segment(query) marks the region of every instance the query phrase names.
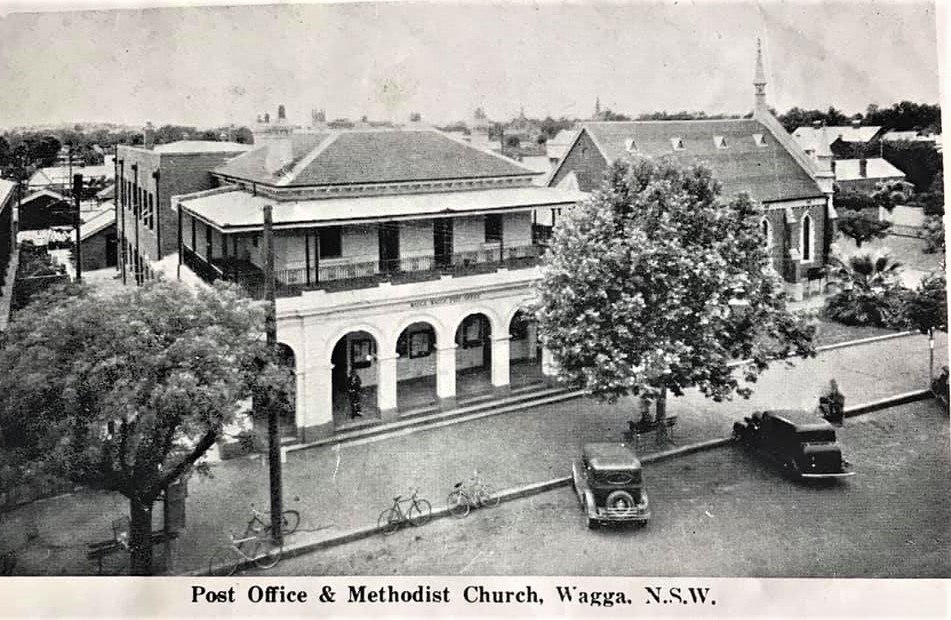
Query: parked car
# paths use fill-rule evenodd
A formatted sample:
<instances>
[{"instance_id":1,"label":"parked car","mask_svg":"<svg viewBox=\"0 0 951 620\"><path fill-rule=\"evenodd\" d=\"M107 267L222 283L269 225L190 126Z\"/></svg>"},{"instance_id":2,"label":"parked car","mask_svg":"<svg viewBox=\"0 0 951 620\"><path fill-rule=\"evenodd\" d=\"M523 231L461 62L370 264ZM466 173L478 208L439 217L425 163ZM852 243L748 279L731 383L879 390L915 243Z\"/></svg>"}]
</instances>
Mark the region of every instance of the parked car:
<instances>
[{"instance_id":1,"label":"parked car","mask_svg":"<svg viewBox=\"0 0 951 620\"><path fill-rule=\"evenodd\" d=\"M846 477L854 474L849 463L842 458L834 427L826 420L810 412L801 410L780 410L758 412L734 424L733 437L739 443L777 463L788 475L801 479L830 479Z\"/></svg>"},{"instance_id":2,"label":"parked car","mask_svg":"<svg viewBox=\"0 0 951 620\"><path fill-rule=\"evenodd\" d=\"M584 445L581 458L572 463L572 474L575 491L586 514L589 528L593 528L602 523L613 522L630 522L646 524L650 517L648 497L643 487L641 464L631 448L625 444L605 443L592 443Z\"/></svg>"}]
</instances>

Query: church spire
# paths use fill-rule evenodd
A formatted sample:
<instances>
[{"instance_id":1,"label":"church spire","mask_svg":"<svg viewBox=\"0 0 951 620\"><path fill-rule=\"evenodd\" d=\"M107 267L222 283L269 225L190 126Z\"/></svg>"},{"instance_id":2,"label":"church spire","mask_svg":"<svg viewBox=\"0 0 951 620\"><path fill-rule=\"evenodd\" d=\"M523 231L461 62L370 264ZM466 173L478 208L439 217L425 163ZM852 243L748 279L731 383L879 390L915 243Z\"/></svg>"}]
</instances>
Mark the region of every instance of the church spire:
<instances>
[{"instance_id":1,"label":"church spire","mask_svg":"<svg viewBox=\"0 0 951 620\"><path fill-rule=\"evenodd\" d=\"M753 84L755 91L755 110L767 110L765 86L767 85L762 55L761 39L757 38L757 45L755 71Z\"/></svg>"}]
</instances>

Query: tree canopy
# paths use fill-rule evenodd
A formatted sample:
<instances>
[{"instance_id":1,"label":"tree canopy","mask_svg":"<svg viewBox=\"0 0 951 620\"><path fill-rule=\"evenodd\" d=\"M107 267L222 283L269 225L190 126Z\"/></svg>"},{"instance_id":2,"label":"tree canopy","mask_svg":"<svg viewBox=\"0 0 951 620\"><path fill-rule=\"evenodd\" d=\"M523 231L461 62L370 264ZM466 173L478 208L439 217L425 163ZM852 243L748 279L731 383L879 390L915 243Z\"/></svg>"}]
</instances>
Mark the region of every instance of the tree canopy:
<instances>
[{"instance_id":1,"label":"tree canopy","mask_svg":"<svg viewBox=\"0 0 951 620\"><path fill-rule=\"evenodd\" d=\"M275 394L284 390L287 377L272 360L263 340L264 313L261 304L242 297L236 288L219 283L212 289L195 291L178 283L157 282L106 297L80 286L43 297L15 316L3 338L0 359L0 446L7 474L20 473L26 481L49 476L93 488L119 492L130 500L132 566L134 574L149 574L152 550L146 542L151 532L151 507L164 489L193 468L239 411L240 402L255 393Z\"/></svg>"},{"instance_id":2,"label":"tree canopy","mask_svg":"<svg viewBox=\"0 0 951 620\"><path fill-rule=\"evenodd\" d=\"M553 352L562 380L609 401L634 393L661 400L668 389L677 396L691 386L717 401L752 392L739 378L751 383L771 360L794 354L811 356L813 328L788 312L778 278L768 267L768 257L760 223L763 210L744 195L725 202L709 169L701 165L684 168L671 159L636 158L613 164L601 189L588 200L567 211L554 231L539 287L540 340ZM745 359L737 376L730 364ZM731 305L746 311L730 312Z\"/></svg>"}]
</instances>

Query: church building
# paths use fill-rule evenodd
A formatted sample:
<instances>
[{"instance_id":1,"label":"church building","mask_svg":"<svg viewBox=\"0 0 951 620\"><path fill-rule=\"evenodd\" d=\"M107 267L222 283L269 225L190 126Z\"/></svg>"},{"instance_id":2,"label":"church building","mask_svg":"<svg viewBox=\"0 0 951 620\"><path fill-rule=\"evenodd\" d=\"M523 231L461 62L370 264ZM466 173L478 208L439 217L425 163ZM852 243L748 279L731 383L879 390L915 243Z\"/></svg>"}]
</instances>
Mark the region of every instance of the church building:
<instances>
[{"instance_id":1,"label":"church building","mask_svg":"<svg viewBox=\"0 0 951 620\"><path fill-rule=\"evenodd\" d=\"M834 176L831 166L831 152L825 157L808 156L769 111L766 100L766 81L761 50L758 46L754 82L754 110L751 118L714 120L584 122L548 179L549 187L564 187L589 192L599 187L610 164L620 158L632 155L673 158L685 164L705 163L721 185L724 198L744 192L763 207L761 225L774 270L783 277L788 294L795 300L823 292L826 275L825 266L835 238L835 212L832 202ZM553 226L558 215L557 209L542 221Z\"/></svg>"}]
</instances>

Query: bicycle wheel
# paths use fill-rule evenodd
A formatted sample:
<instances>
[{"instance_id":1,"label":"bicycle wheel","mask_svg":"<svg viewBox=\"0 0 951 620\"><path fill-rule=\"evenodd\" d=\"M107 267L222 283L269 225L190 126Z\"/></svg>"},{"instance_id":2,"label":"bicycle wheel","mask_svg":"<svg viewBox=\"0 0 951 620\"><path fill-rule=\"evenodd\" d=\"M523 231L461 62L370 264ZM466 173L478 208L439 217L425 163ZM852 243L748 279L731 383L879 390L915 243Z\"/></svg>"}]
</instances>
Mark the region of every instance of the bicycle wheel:
<instances>
[{"instance_id":1,"label":"bicycle wheel","mask_svg":"<svg viewBox=\"0 0 951 620\"><path fill-rule=\"evenodd\" d=\"M261 569L268 569L272 568L281 560L282 554L282 547L274 542L270 537L262 537L257 540L254 545L252 558L255 565Z\"/></svg>"},{"instance_id":2,"label":"bicycle wheel","mask_svg":"<svg viewBox=\"0 0 951 620\"><path fill-rule=\"evenodd\" d=\"M496 493L494 488L490 485L486 484L482 484L477 492L477 500L480 506L493 507L498 506L501 500L500 496Z\"/></svg>"},{"instance_id":3,"label":"bicycle wheel","mask_svg":"<svg viewBox=\"0 0 951 620\"><path fill-rule=\"evenodd\" d=\"M282 534L292 534L297 530L300 520L300 515L298 511L294 510L287 510L282 513Z\"/></svg>"},{"instance_id":4,"label":"bicycle wheel","mask_svg":"<svg viewBox=\"0 0 951 620\"><path fill-rule=\"evenodd\" d=\"M451 515L457 518L464 518L470 513L470 505L467 497L462 490L456 489L450 493L447 499L447 506Z\"/></svg>"},{"instance_id":5,"label":"bicycle wheel","mask_svg":"<svg viewBox=\"0 0 951 620\"><path fill-rule=\"evenodd\" d=\"M407 518L413 526L422 526L430 520L431 516L431 505L426 499L416 499L413 503L408 512Z\"/></svg>"},{"instance_id":6,"label":"bicycle wheel","mask_svg":"<svg viewBox=\"0 0 951 620\"><path fill-rule=\"evenodd\" d=\"M399 529L403 521L402 515L396 508L392 507L383 511L378 518L378 526L384 535L389 535Z\"/></svg>"},{"instance_id":7,"label":"bicycle wheel","mask_svg":"<svg viewBox=\"0 0 951 620\"><path fill-rule=\"evenodd\" d=\"M212 576L229 576L234 575L240 562L241 558L240 552L232 546L221 546L216 549L209 560L208 574Z\"/></svg>"}]
</instances>

